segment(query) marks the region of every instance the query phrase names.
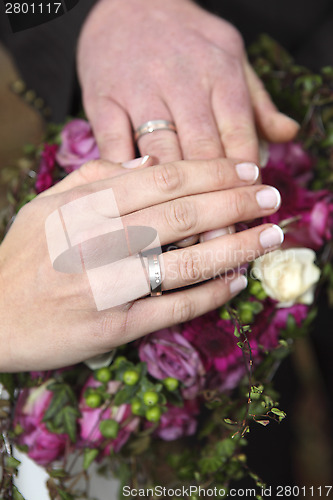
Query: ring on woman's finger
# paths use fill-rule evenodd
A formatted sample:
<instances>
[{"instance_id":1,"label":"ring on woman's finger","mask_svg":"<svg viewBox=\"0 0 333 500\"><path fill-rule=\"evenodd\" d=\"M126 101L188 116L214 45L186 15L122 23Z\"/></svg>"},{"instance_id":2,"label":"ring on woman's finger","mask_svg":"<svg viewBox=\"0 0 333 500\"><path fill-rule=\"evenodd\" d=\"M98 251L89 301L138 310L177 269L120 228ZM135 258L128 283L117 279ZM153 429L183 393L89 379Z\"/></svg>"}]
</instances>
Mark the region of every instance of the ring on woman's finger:
<instances>
[{"instance_id":1,"label":"ring on woman's finger","mask_svg":"<svg viewBox=\"0 0 333 500\"><path fill-rule=\"evenodd\" d=\"M162 274L158 254L148 254L147 258L148 264L148 272L150 287L151 296L162 296Z\"/></svg>"},{"instance_id":2,"label":"ring on woman's finger","mask_svg":"<svg viewBox=\"0 0 333 500\"><path fill-rule=\"evenodd\" d=\"M144 123L137 128L135 132L134 138L136 142L144 135L159 130L168 130L177 133L177 131L175 123L167 120L161 119L157 120L151 120Z\"/></svg>"}]
</instances>

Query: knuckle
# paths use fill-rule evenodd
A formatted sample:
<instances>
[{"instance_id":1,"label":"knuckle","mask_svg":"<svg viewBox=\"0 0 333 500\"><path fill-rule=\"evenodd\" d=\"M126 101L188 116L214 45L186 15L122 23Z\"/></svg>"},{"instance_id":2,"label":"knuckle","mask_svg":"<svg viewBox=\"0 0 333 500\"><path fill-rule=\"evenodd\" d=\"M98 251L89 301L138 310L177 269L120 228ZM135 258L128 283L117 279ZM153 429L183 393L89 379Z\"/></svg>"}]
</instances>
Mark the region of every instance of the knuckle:
<instances>
[{"instance_id":1,"label":"knuckle","mask_svg":"<svg viewBox=\"0 0 333 500\"><path fill-rule=\"evenodd\" d=\"M232 54L229 54L225 57L227 57L228 63L228 81L234 84L235 86L235 82L244 80L244 72L242 62Z\"/></svg>"},{"instance_id":2,"label":"knuckle","mask_svg":"<svg viewBox=\"0 0 333 500\"><path fill-rule=\"evenodd\" d=\"M154 183L158 190L164 193L170 193L179 190L182 186L183 182L183 178L182 169L178 168L176 164L172 163L167 163L169 164L160 165L153 168Z\"/></svg>"},{"instance_id":3,"label":"knuckle","mask_svg":"<svg viewBox=\"0 0 333 500\"><path fill-rule=\"evenodd\" d=\"M244 51L244 41L242 36L240 32L236 29L232 29L230 32L230 41L232 44L234 48L234 51L238 54L242 54Z\"/></svg>"},{"instance_id":4,"label":"knuckle","mask_svg":"<svg viewBox=\"0 0 333 500\"><path fill-rule=\"evenodd\" d=\"M184 251L181 256L179 260L179 275L184 282L194 282L199 280L201 275L201 259L198 252L196 252L192 249L193 250Z\"/></svg>"},{"instance_id":5,"label":"knuckle","mask_svg":"<svg viewBox=\"0 0 333 500\"><path fill-rule=\"evenodd\" d=\"M196 310L195 305L191 299L184 293L184 296L175 301L173 309L173 320L175 324L183 323L189 321L195 317Z\"/></svg>"},{"instance_id":6,"label":"knuckle","mask_svg":"<svg viewBox=\"0 0 333 500\"><path fill-rule=\"evenodd\" d=\"M221 145L219 141L218 141L216 137L209 137L205 138L201 138L194 141L190 141L187 154L187 157L190 161L191 159L212 158L216 158L220 156L221 152Z\"/></svg>"},{"instance_id":7,"label":"knuckle","mask_svg":"<svg viewBox=\"0 0 333 500\"><path fill-rule=\"evenodd\" d=\"M226 166L225 162L218 159L214 159L209 162L209 167L211 171L211 175L217 188L222 188L225 186L227 178Z\"/></svg>"},{"instance_id":8,"label":"knuckle","mask_svg":"<svg viewBox=\"0 0 333 500\"><path fill-rule=\"evenodd\" d=\"M246 192L241 191L243 192L237 192L232 195L230 202L230 211L236 221L239 221L244 219L244 215L247 213L250 201L249 197Z\"/></svg>"},{"instance_id":9,"label":"knuckle","mask_svg":"<svg viewBox=\"0 0 333 500\"><path fill-rule=\"evenodd\" d=\"M166 213L166 219L167 223L173 231L182 235L190 231L195 230L196 222L196 215L195 210L193 204L183 199L174 200L167 204Z\"/></svg>"},{"instance_id":10,"label":"knuckle","mask_svg":"<svg viewBox=\"0 0 333 500\"><path fill-rule=\"evenodd\" d=\"M223 130L223 140L226 145L231 145L234 147L238 147L242 146L256 142L256 138L255 133L250 124L246 123L247 124L239 124L233 123L231 127Z\"/></svg>"},{"instance_id":11,"label":"knuckle","mask_svg":"<svg viewBox=\"0 0 333 500\"><path fill-rule=\"evenodd\" d=\"M97 179L99 174L105 167L107 163L108 162L101 160L89 160L89 161L85 163L78 169L78 173L83 179L84 180L88 182L91 182L96 179L97 176ZM109 163L109 166L113 165Z\"/></svg>"}]
</instances>

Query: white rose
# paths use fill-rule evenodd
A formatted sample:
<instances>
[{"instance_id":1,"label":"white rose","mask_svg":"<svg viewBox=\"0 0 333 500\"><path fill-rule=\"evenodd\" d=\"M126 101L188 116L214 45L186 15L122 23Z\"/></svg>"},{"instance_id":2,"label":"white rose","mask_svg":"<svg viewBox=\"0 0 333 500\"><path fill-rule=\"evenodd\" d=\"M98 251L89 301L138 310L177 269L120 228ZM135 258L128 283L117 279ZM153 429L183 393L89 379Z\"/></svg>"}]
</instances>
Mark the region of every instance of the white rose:
<instances>
[{"instance_id":1,"label":"white rose","mask_svg":"<svg viewBox=\"0 0 333 500\"><path fill-rule=\"evenodd\" d=\"M263 288L268 296L278 301L279 303L278 307L290 307L295 303L310 304L313 302L315 285L318 281L320 276L320 270L314 263L316 255L313 250L305 248L292 248L285 250L277 250L264 255L254 261L252 269L253 276L261 281Z\"/></svg>"}]
</instances>

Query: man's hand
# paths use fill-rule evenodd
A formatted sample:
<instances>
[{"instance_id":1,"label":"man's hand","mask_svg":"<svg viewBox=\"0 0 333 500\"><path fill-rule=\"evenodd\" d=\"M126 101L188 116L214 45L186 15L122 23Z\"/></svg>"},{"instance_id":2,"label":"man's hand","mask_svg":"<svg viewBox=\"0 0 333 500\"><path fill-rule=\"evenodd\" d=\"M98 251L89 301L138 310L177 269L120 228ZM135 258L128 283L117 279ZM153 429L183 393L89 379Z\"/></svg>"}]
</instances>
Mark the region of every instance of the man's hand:
<instances>
[{"instance_id":1,"label":"man's hand","mask_svg":"<svg viewBox=\"0 0 333 500\"><path fill-rule=\"evenodd\" d=\"M242 39L238 31L227 22L203 10L188 0L100 0L91 13L81 33L78 50L78 69L83 92L84 106L95 133L102 157L109 160L122 161L134 157L135 149L132 131L149 120L163 119L175 122L178 134L165 130L146 134L139 139L138 145L141 155L150 154L162 161L221 157L236 157L258 162L258 134L270 141L289 141L298 131L297 123L278 112L264 88L247 61Z\"/></svg>"}]
</instances>

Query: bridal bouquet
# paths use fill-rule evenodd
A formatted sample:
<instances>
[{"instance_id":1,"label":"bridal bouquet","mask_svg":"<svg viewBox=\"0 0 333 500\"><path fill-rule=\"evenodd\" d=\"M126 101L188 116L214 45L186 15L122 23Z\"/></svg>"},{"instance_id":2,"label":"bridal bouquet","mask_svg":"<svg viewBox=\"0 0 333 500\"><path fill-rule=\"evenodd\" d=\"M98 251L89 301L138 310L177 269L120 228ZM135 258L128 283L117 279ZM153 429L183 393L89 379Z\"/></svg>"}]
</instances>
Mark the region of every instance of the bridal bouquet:
<instances>
[{"instance_id":1,"label":"bridal bouquet","mask_svg":"<svg viewBox=\"0 0 333 500\"><path fill-rule=\"evenodd\" d=\"M227 497L229 482L250 474L258 490L257 498L261 498L262 480L246 466L246 437L252 425L267 425L272 421L280 421L286 417L271 380L279 361L290 353L294 340L307 333L316 314L315 301L319 286L324 287L333 301L332 235L333 217L333 68L324 68L318 76L295 64L283 50L265 37L252 48L253 63L280 108L303 124L296 142L270 145L266 149L266 166L262 170L263 182L277 187L282 195L281 210L262 221L279 224L286 234L283 248L261 257L247 266L248 288L222 308L176 327L155 332L139 340L117 349L112 360L100 366L82 364L55 371L0 375L8 397L0 401L0 427L2 434L2 478L0 484L0 495L10 491L12 478L19 464L10 454L11 441L49 472L48 488L51 499L89 498L86 489L91 463L96 462L104 473L118 477L121 482L120 497L144 491L148 498L161 498L161 492L168 498L198 498L199 487L215 498ZM99 157L97 145L88 122L82 118L69 120L63 128L51 127L46 141L37 152L30 152L29 174L12 193L13 211L87 161ZM13 498L22 498L14 486ZM81 468L74 467L79 461Z\"/></svg>"}]
</instances>

